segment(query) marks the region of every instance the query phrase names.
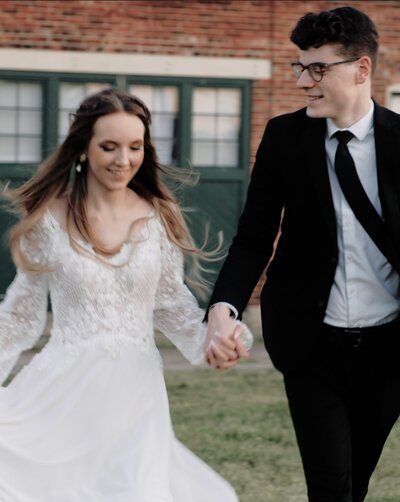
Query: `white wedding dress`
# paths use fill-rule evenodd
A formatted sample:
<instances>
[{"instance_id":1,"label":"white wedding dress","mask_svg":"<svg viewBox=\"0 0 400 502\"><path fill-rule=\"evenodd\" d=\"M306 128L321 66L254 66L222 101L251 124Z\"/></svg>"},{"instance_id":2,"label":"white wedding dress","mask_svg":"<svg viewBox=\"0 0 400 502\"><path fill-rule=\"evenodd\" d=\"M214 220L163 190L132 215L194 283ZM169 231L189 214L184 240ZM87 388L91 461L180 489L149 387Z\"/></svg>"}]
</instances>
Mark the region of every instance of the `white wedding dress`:
<instances>
[{"instance_id":1,"label":"white wedding dress","mask_svg":"<svg viewBox=\"0 0 400 502\"><path fill-rule=\"evenodd\" d=\"M153 337L154 329L162 331L192 363L202 361L205 330L202 320L203 312L183 282L183 263L181 253L168 240L164 227L156 216L151 216L138 232L135 241L125 244L119 253L108 259L113 266L91 258L92 248L82 241L88 256L80 254L71 247L68 236L48 211L33 232L34 238L25 241L24 249L31 261L53 266L53 270L35 276L19 270L0 307L0 378L3 383L22 351L31 347L43 332L47 314L47 298L50 293L53 316L53 325L49 342L20 372L7 387L0 387L0 502L238 502L231 486L176 439L172 428L161 360Z\"/></svg>"}]
</instances>

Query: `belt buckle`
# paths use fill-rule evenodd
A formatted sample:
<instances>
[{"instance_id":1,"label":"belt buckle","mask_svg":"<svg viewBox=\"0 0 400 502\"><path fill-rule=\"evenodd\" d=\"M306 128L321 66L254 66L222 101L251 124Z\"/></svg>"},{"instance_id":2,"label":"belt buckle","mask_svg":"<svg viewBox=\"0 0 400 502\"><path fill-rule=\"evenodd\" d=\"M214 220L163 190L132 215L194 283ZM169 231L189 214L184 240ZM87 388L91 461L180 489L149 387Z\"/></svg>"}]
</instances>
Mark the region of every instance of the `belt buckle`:
<instances>
[{"instance_id":1,"label":"belt buckle","mask_svg":"<svg viewBox=\"0 0 400 502\"><path fill-rule=\"evenodd\" d=\"M357 337L353 344L353 348L357 348L361 345L362 341L362 337L363 339L361 332L359 332Z\"/></svg>"},{"instance_id":2,"label":"belt buckle","mask_svg":"<svg viewBox=\"0 0 400 502\"><path fill-rule=\"evenodd\" d=\"M353 348L355 349L361 345L362 339L363 338L362 335L361 329L355 328L349 328L345 330L345 332L354 335L356 335L356 338L353 343Z\"/></svg>"},{"instance_id":3,"label":"belt buckle","mask_svg":"<svg viewBox=\"0 0 400 502\"><path fill-rule=\"evenodd\" d=\"M353 335L357 335L356 338L353 343L353 348L357 348L361 345L363 337L362 338L362 333L361 329L353 328L348 328L344 330L345 332Z\"/></svg>"}]
</instances>

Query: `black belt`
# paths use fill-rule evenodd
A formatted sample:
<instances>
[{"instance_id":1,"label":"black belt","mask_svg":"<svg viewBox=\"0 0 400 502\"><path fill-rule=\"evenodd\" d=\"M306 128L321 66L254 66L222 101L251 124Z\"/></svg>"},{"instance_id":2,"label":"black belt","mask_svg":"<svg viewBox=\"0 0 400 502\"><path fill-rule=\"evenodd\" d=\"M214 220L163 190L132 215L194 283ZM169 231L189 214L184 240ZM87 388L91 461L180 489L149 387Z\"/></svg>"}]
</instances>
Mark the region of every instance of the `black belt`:
<instances>
[{"instance_id":1,"label":"black belt","mask_svg":"<svg viewBox=\"0 0 400 502\"><path fill-rule=\"evenodd\" d=\"M382 341L382 337L396 333L396 329L400 331L400 317L398 317L394 320L384 324L373 326L354 328L347 328L332 326L327 324L323 324L323 335L327 336L332 340L336 341L341 344L355 348L366 343Z\"/></svg>"}]
</instances>

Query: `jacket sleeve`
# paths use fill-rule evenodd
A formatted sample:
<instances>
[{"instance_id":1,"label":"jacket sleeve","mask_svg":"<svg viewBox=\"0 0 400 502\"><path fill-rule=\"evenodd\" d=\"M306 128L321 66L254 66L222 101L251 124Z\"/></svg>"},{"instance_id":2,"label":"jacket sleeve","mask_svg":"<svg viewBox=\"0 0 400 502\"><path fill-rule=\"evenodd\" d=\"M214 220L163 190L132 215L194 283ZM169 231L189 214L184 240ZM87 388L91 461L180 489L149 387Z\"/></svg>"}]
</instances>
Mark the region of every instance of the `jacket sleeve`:
<instances>
[{"instance_id":1,"label":"jacket sleeve","mask_svg":"<svg viewBox=\"0 0 400 502\"><path fill-rule=\"evenodd\" d=\"M275 122L274 118L268 123L257 152L256 159L252 172L245 205L239 220L237 232L230 247L228 255L222 267L214 288L207 311L211 305L221 301L229 303L237 309L240 318L256 285L267 265L273 253L274 243L278 235L284 204L284 189L281 170L281 156L279 150L281 131L274 126Z\"/></svg>"},{"instance_id":2,"label":"jacket sleeve","mask_svg":"<svg viewBox=\"0 0 400 502\"><path fill-rule=\"evenodd\" d=\"M42 334L47 320L47 273L33 273L17 270L17 274L7 290L4 300L0 304L0 383L4 383L22 352L31 348ZM41 238L40 232L34 232L29 241L25 239L23 243L23 251L32 262L43 264L45 263L46 246L44 241L40 242L35 239Z\"/></svg>"}]
</instances>

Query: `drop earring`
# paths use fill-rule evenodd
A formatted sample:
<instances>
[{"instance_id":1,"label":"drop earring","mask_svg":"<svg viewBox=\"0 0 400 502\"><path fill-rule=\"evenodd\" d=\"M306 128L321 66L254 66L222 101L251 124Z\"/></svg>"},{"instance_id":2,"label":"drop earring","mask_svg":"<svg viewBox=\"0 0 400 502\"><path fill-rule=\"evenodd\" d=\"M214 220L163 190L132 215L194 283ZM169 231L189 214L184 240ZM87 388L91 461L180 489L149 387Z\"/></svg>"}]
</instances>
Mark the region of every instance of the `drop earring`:
<instances>
[{"instance_id":1,"label":"drop earring","mask_svg":"<svg viewBox=\"0 0 400 502\"><path fill-rule=\"evenodd\" d=\"M79 164L76 165L75 169L77 173L80 173L82 170L82 163L87 161L87 155L84 153L82 153L79 158Z\"/></svg>"}]
</instances>

